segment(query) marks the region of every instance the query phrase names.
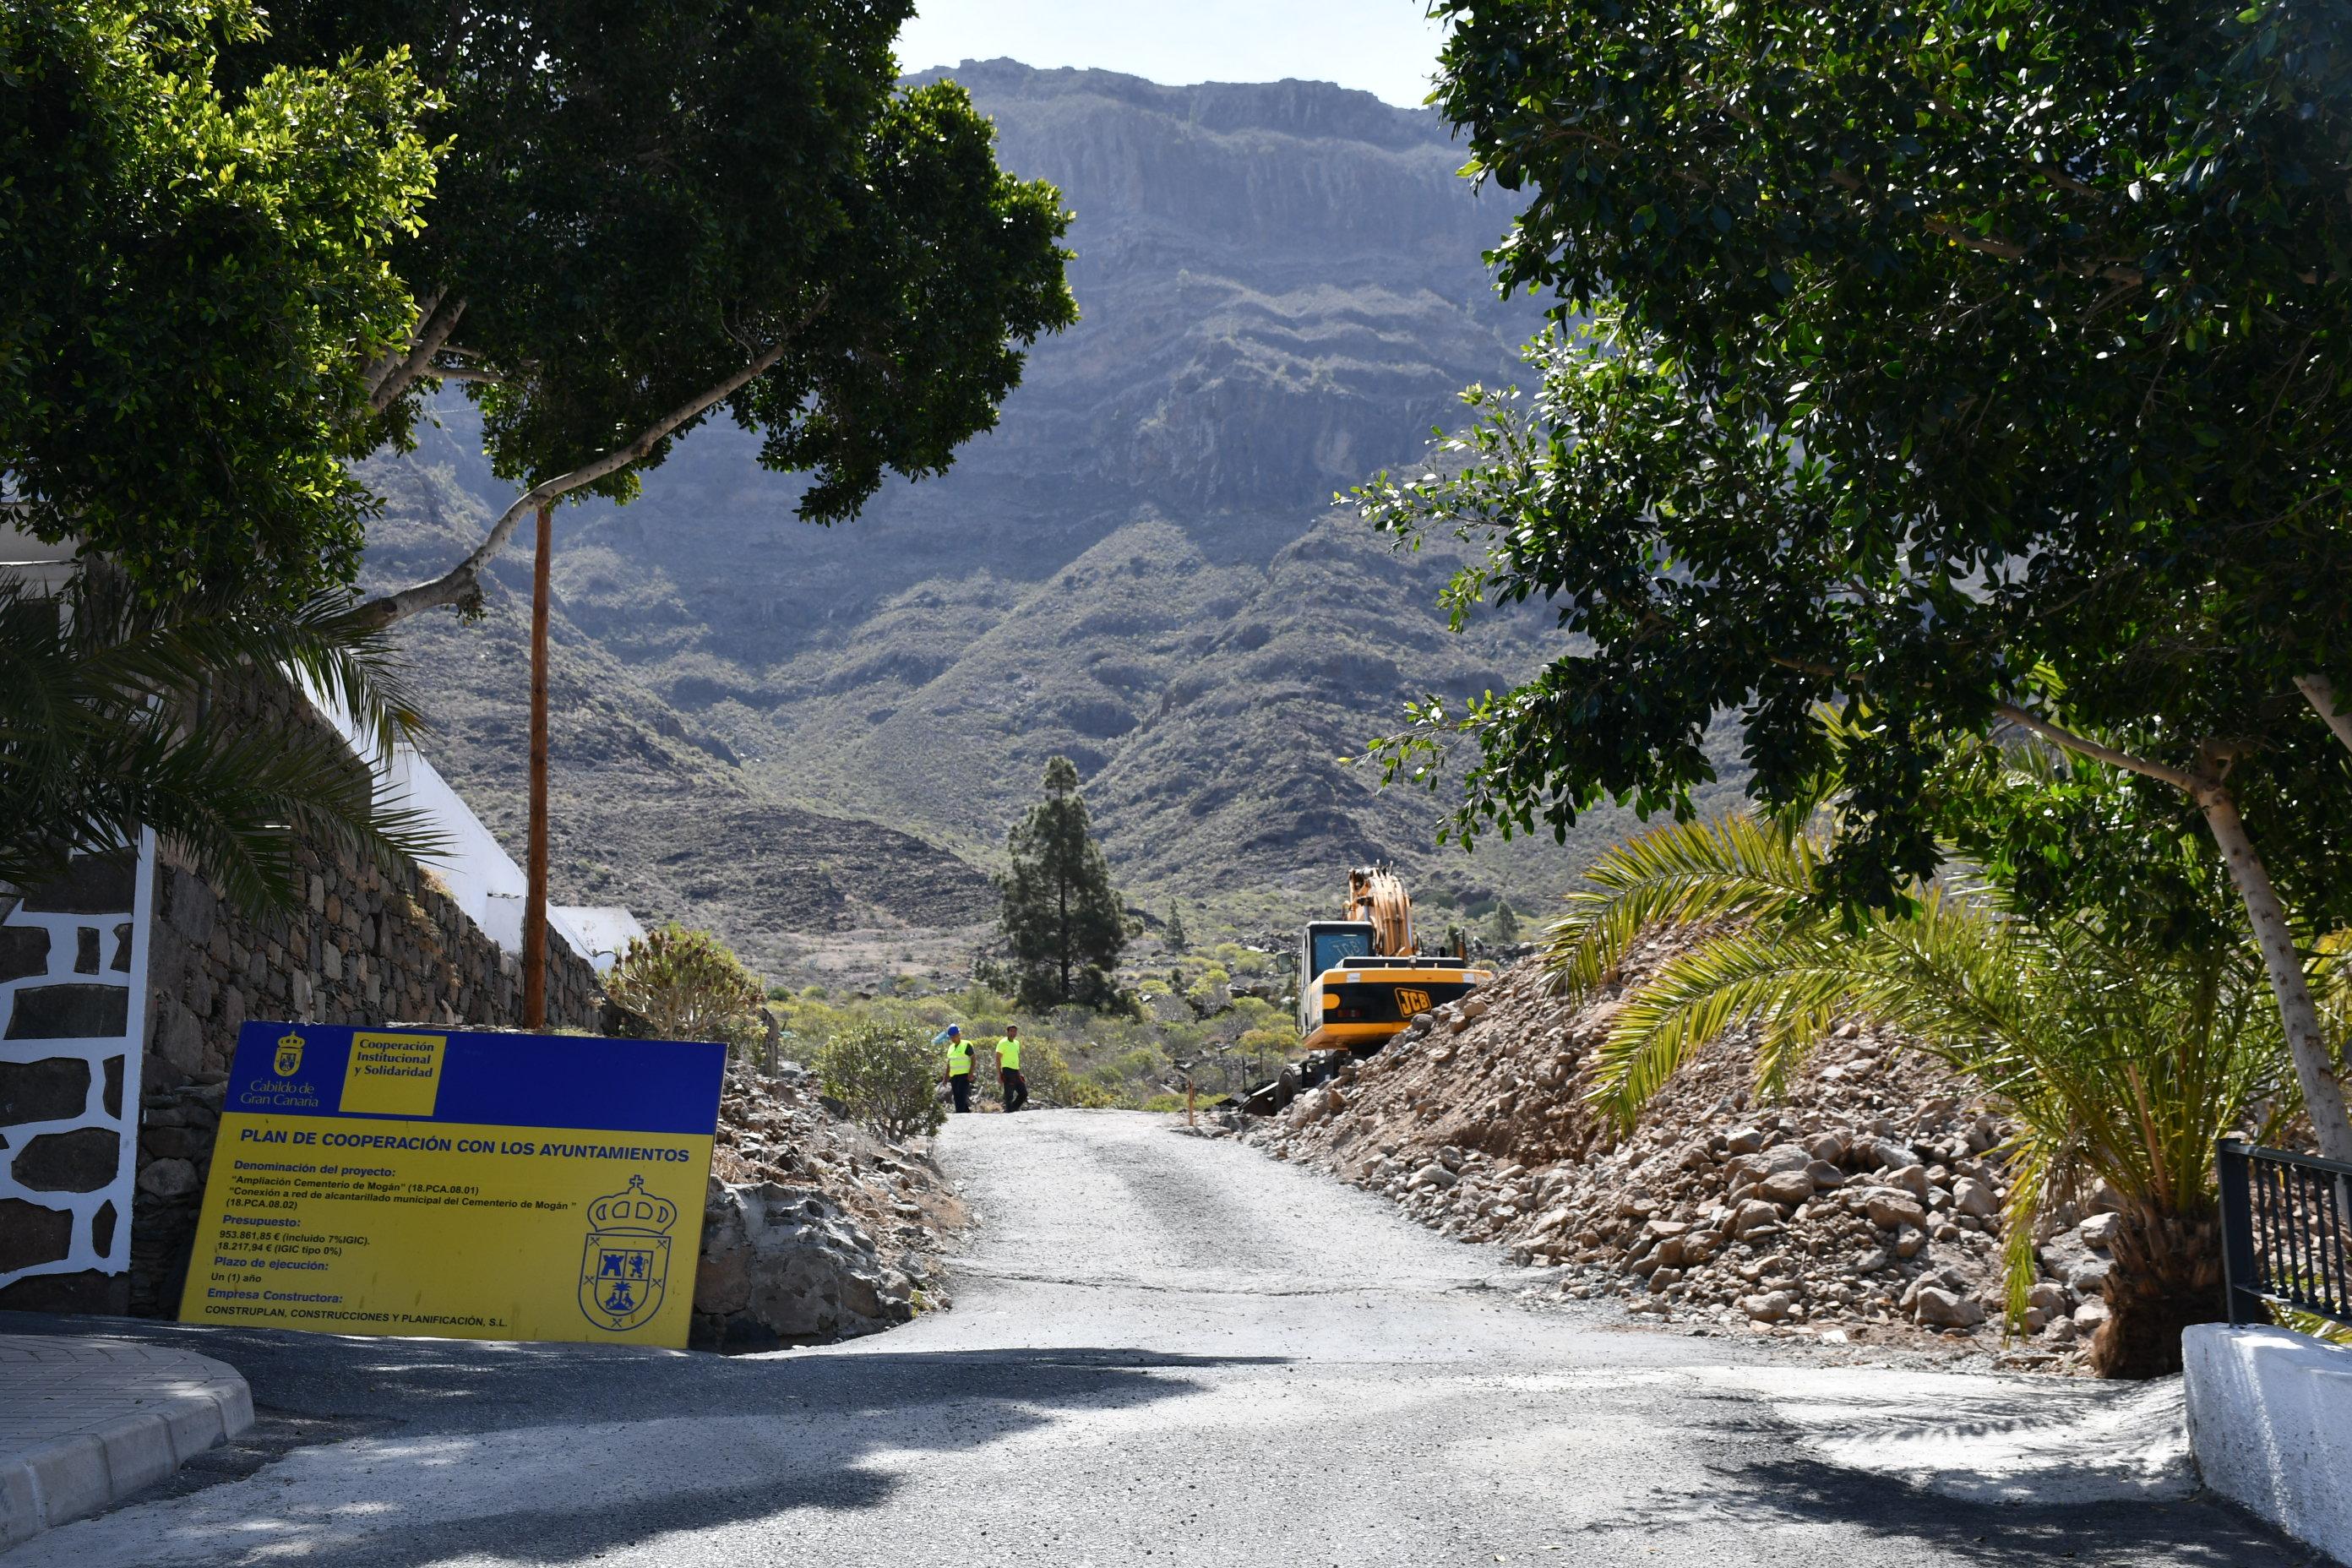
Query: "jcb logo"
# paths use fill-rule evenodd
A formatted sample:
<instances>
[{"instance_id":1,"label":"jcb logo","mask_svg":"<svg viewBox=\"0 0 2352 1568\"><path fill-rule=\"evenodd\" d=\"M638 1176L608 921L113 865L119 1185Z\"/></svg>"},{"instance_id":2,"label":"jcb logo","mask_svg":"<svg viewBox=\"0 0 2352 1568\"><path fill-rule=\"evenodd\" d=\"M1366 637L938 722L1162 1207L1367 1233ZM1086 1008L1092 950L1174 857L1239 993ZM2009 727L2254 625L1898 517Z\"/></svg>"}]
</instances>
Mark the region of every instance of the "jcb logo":
<instances>
[{"instance_id":1,"label":"jcb logo","mask_svg":"<svg viewBox=\"0 0 2352 1568\"><path fill-rule=\"evenodd\" d=\"M1408 1018L1431 1010L1432 999L1428 991L1400 986L1395 993L1400 1016Z\"/></svg>"}]
</instances>

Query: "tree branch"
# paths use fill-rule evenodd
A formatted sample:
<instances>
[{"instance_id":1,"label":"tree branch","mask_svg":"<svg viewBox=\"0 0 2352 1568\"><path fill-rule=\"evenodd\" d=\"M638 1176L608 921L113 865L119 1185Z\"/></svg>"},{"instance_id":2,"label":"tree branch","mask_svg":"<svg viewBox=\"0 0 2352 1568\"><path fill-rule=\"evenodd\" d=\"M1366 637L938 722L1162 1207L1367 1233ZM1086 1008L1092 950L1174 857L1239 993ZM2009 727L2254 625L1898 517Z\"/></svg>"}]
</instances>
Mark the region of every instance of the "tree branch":
<instances>
[{"instance_id":1,"label":"tree branch","mask_svg":"<svg viewBox=\"0 0 2352 1568\"><path fill-rule=\"evenodd\" d=\"M383 413L428 370L466 310L468 301L461 297L443 311L436 294L434 308L420 323L415 344L407 357L384 374L371 392L370 404L374 413Z\"/></svg>"},{"instance_id":2,"label":"tree branch","mask_svg":"<svg viewBox=\"0 0 2352 1568\"><path fill-rule=\"evenodd\" d=\"M2338 705L2333 683L2325 676L2309 675L2297 678L2295 683L2309 703L2340 742L2348 748L2352 748L2352 714Z\"/></svg>"},{"instance_id":3,"label":"tree branch","mask_svg":"<svg viewBox=\"0 0 2352 1568\"><path fill-rule=\"evenodd\" d=\"M2168 784L2202 801L2205 792L2216 787L2215 781L2131 755L2077 734L2013 704L1997 704L1993 711L2064 749L2112 766Z\"/></svg>"},{"instance_id":4,"label":"tree branch","mask_svg":"<svg viewBox=\"0 0 2352 1568\"><path fill-rule=\"evenodd\" d=\"M1923 222L1927 232L1939 235L1972 251L2018 262L2029 259L2027 248L2014 242L1983 237L1956 220L1932 216ZM2063 269L2085 277L2096 277L2128 288L2144 284L2147 277L2140 269L2109 262L2077 262L2063 263Z\"/></svg>"},{"instance_id":5,"label":"tree branch","mask_svg":"<svg viewBox=\"0 0 2352 1568\"><path fill-rule=\"evenodd\" d=\"M478 592L480 574L507 544L522 518L563 495L637 462L680 426L719 403L773 366L785 353L797 332L788 332L740 369L655 422L626 445L609 451L571 471L541 482L511 503L474 552L443 576L371 601L356 608L352 615L371 628L383 628L426 609L459 605Z\"/></svg>"}]
</instances>

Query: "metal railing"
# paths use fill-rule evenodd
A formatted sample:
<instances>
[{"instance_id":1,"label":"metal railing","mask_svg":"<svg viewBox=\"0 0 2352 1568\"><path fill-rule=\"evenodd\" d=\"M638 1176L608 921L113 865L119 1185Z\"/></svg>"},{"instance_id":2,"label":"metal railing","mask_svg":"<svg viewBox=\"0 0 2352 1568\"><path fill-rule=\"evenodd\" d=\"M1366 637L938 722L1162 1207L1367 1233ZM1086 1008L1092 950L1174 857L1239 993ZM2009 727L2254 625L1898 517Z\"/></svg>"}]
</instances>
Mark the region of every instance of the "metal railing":
<instances>
[{"instance_id":1,"label":"metal railing","mask_svg":"<svg viewBox=\"0 0 2352 1568\"><path fill-rule=\"evenodd\" d=\"M2273 1301L2341 1323L2352 1324L2352 1165L2252 1146L2223 1139L2217 1151L2229 1316L2233 1325L2270 1322L2269 1303Z\"/></svg>"}]
</instances>

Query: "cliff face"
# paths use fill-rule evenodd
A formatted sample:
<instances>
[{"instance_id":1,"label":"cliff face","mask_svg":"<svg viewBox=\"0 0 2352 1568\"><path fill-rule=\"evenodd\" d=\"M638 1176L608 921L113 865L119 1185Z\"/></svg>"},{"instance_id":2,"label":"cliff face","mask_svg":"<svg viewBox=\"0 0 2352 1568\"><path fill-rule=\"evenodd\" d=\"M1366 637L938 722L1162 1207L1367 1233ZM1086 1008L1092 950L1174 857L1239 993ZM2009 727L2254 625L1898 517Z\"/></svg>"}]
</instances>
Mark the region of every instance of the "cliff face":
<instances>
[{"instance_id":1,"label":"cliff face","mask_svg":"<svg viewBox=\"0 0 2352 1568\"><path fill-rule=\"evenodd\" d=\"M996 430L969 444L944 478L887 489L856 523L820 531L793 519L793 480L758 468L753 440L722 422L693 432L629 505L562 510L556 587L581 648L704 746L645 781L664 792L716 788L887 822L985 864L1056 751L1078 761L1117 874L1149 897L1292 889L1320 906L1344 862L1381 855L1420 865L1423 888L1526 897L1565 880L1573 866L1523 847L1433 857L1433 804L1338 762L1396 721L1402 701L1433 692L1462 698L1527 674L1549 642L1547 616L1491 617L1463 638L1445 636L1433 597L1456 558L1449 542L1401 556L1332 500L1383 466L1414 461L1465 384L1515 379L1517 346L1539 324L1537 302L1496 300L1482 255L1507 228L1511 209L1457 177L1464 153L1434 116L1313 82L1171 89L1103 72L1038 71L1000 60L952 71L997 124L1004 166L1059 184L1071 209L1080 325L1037 346ZM505 497L469 456L462 407L418 458L488 500ZM731 902L715 879L667 879L688 917L722 919ZM465 661L450 656L432 679L460 681Z\"/></svg>"},{"instance_id":2,"label":"cliff face","mask_svg":"<svg viewBox=\"0 0 2352 1568\"><path fill-rule=\"evenodd\" d=\"M1313 82L1169 89L1101 72L1041 72L994 61L954 73L997 123L1005 166L1057 184L1076 215L1072 280L1086 317L1079 329L1037 355L999 434L961 466L1074 484L1097 506L1122 499L1191 509L1296 510L1304 521L1375 467L1412 454L1451 395L1468 382L1506 373L1536 313L1495 301L1479 257L1505 230L1511 212L1499 199L1476 197L1455 173L1464 156L1433 114L1396 110L1363 95Z\"/></svg>"}]
</instances>

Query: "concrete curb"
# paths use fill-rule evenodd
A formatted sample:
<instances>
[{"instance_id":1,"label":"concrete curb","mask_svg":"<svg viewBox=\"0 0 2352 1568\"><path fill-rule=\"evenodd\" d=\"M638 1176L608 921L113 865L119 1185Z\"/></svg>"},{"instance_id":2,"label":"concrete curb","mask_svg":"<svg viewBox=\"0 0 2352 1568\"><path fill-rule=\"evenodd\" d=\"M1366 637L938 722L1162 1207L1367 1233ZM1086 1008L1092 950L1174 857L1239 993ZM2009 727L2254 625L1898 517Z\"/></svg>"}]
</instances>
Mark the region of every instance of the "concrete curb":
<instances>
[{"instance_id":1,"label":"concrete curb","mask_svg":"<svg viewBox=\"0 0 2352 1568\"><path fill-rule=\"evenodd\" d=\"M50 1528L99 1510L169 1475L190 1458L250 1427L254 1418L249 1388L236 1370L206 1357L115 1340L0 1336L0 1552Z\"/></svg>"},{"instance_id":2,"label":"concrete curb","mask_svg":"<svg viewBox=\"0 0 2352 1568\"><path fill-rule=\"evenodd\" d=\"M2191 1326L2183 1339L2189 1424L2195 1456L2206 1486L2338 1563L2352 1563L2352 1350L2269 1326L2239 1328L2217 1323Z\"/></svg>"}]
</instances>

